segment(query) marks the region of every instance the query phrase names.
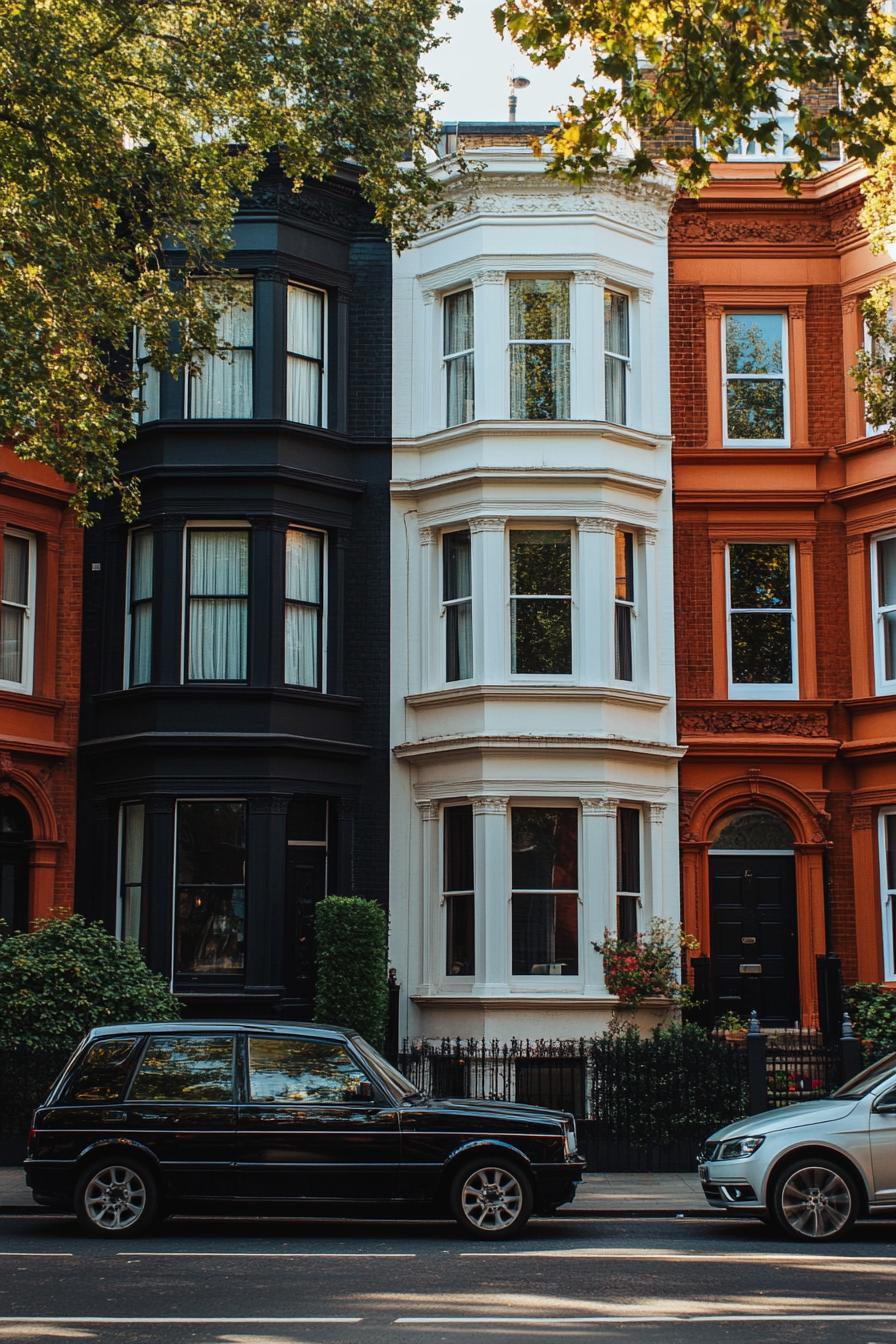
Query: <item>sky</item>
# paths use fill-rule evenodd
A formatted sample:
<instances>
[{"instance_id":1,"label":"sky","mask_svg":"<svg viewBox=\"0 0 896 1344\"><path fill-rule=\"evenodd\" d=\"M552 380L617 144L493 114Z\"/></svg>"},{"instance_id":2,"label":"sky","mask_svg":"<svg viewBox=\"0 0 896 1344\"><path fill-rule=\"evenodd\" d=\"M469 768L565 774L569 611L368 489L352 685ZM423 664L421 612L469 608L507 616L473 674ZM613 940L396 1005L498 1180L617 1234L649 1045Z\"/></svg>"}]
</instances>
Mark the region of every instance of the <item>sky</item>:
<instances>
[{"instance_id":1,"label":"sky","mask_svg":"<svg viewBox=\"0 0 896 1344\"><path fill-rule=\"evenodd\" d=\"M565 105L573 79L579 74L588 75L588 61L585 53L578 53L555 70L533 66L508 37L499 38L492 23L491 12L498 0L463 0L463 12L454 21L443 21L440 31L448 35L450 40L430 55L428 65L451 87L443 97L443 107L440 114L445 120L507 120L508 79L512 71L531 80L531 87L518 91L518 121L551 119L551 107Z\"/></svg>"}]
</instances>

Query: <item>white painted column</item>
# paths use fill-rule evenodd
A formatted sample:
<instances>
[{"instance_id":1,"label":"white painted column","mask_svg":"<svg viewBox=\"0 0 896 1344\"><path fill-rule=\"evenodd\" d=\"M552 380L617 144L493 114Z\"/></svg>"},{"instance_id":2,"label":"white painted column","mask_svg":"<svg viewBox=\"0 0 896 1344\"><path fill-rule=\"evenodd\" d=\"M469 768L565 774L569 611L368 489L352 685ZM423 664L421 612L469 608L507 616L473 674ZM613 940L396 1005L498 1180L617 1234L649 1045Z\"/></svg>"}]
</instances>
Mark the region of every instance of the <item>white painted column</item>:
<instances>
[{"instance_id":1,"label":"white painted column","mask_svg":"<svg viewBox=\"0 0 896 1344\"><path fill-rule=\"evenodd\" d=\"M437 957L442 946L442 934L436 923L441 895L439 880L439 806L430 800L418 800L416 804L420 815L420 875L419 898L415 901L413 890L410 894L409 907L409 936L412 960L420 969L420 982L416 990L417 994L433 994L438 975Z\"/></svg>"},{"instance_id":2,"label":"white painted column","mask_svg":"<svg viewBox=\"0 0 896 1344\"><path fill-rule=\"evenodd\" d=\"M643 561L642 574L638 574L637 579L643 577L643 593L636 594L635 665L635 687L641 686L650 691L659 691L658 674L660 643L663 637L660 628L660 600L657 577L657 530L645 527L641 534L643 545Z\"/></svg>"},{"instance_id":3,"label":"white painted column","mask_svg":"<svg viewBox=\"0 0 896 1344\"><path fill-rule=\"evenodd\" d=\"M603 290L605 276L597 270L575 271L572 289L572 360L571 419L595 420L604 418L605 399L602 326L603 320Z\"/></svg>"},{"instance_id":4,"label":"white painted column","mask_svg":"<svg viewBox=\"0 0 896 1344\"><path fill-rule=\"evenodd\" d=\"M602 942L605 929L616 930L616 798L582 798L582 856L580 881L583 907L583 935L584 993L586 997L601 997L607 994L602 958L591 944Z\"/></svg>"},{"instance_id":5,"label":"white painted column","mask_svg":"<svg viewBox=\"0 0 896 1344\"><path fill-rule=\"evenodd\" d=\"M640 287L637 292L636 332L631 332L632 346L632 376L630 380L631 408L629 423L636 428L649 429L666 423L666 416L660 415L657 400L662 387L655 373L655 366L657 355L654 342L654 326L652 309L653 289L649 287Z\"/></svg>"},{"instance_id":6,"label":"white painted column","mask_svg":"<svg viewBox=\"0 0 896 1344\"><path fill-rule=\"evenodd\" d=\"M475 969L473 995L481 997L508 994L509 955L508 938L510 888L508 818L508 797L484 796L472 800L473 818L475 917Z\"/></svg>"},{"instance_id":7,"label":"white painted column","mask_svg":"<svg viewBox=\"0 0 896 1344\"><path fill-rule=\"evenodd\" d=\"M444 680L444 668L440 660L443 656L444 640L442 636L440 578L438 537L432 528L424 526L418 529L419 541L419 631L409 632L408 645L409 650L418 644L419 682L417 689L425 691L440 687Z\"/></svg>"},{"instance_id":8,"label":"white painted column","mask_svg":"<svg viewBox=\"0 0 896 1344\"><path fill-rule=\"evenodd\" d=\"M602 672L603 661L601 612L604 599L601 582L601 568L605 563L602 544L603 519L592 517L580 517L576 519L578 530L577 604L577 680L584 685L599 685L605 682Z\"/></svg>"},{"instance_id":9,"label":"white painted column","mask_svg":"<svg viewBox=\"0 0 896 1344\"><path fill-rule=\"evenodd\" d=\"M505 681L509 664L506 639L508 582L505 572L505 533L507 520L504 516L473 517L470 521L471 545L473 646L474 654L474 677L479 683L491 685Z\"/></svg>"},{"instance_id":10,"label":"white painted column","mask_svg":"<svg viewBox=\"0 0 896 1344\"><path fill-rule=\"evenodd\" d=\"M648 862L649 903L645 901L642 927L646 928L653 917L666 917L663 878L665 860L664 849L664 827L666 811L666 803L650 803L647 807L649 832L646 845Z\"/></svg>"},{"instance_id":11,"label":"white painted column","mask_svg":"<svg viewBox=\"0 0 896 1344\"><path fill-rule=\"evenodd\" d=\"M509 377L507 355L506 272L497 270L487 270L473 276L474 304L474 357L475 419L509 419Z\"/></svg>"}]
</instances>

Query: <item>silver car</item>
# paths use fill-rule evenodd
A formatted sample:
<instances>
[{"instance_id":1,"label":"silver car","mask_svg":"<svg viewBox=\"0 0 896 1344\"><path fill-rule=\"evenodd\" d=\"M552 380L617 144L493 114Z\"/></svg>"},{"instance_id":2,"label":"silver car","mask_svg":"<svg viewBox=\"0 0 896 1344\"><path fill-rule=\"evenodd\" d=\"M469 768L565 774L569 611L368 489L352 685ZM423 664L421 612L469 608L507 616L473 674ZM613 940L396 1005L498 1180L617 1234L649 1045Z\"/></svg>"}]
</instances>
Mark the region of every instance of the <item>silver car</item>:
<instances>
[{"instance_id":1,"label":"silver car","mask_svg":"<svg viewBox=\"0 0 896 1344\"><path fill-rule=\"evenodd\" d=\"M712 1207L749 1213L776 1224L794 1240L831 1241L845 1235L857 1217L896 1211L896 1052L868 1067L824 1100L807 1102L753 1115L716 1131L705 1143L697 1167L706 1197Z\"/></svg>"}]
</instances>

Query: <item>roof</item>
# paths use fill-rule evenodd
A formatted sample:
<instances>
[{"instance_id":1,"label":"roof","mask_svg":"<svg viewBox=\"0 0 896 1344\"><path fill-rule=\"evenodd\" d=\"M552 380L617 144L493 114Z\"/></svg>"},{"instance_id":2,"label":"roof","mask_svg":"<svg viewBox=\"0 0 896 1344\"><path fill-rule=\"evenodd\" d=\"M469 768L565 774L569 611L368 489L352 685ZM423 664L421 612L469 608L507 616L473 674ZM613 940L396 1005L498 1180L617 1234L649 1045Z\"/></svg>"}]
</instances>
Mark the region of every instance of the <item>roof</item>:
<instances>
[{"instance_id":1,"label":"roof","mask_svg":"<svg viewBox=\"0 0 896 1344\"><path fill-rule=\"evenodd\" d=\"M128 1033L133 1034L168 1034L186 1031L259 1031L309 1035L325 1039L340 1038L357 1035L353 1029L327 1024L281 1021L264 1021L221 1019L186 1019L181 1021L107 1024L93 1028L90 1033L91 1038L100 1038Z\"/></svg>"}]
</instances>

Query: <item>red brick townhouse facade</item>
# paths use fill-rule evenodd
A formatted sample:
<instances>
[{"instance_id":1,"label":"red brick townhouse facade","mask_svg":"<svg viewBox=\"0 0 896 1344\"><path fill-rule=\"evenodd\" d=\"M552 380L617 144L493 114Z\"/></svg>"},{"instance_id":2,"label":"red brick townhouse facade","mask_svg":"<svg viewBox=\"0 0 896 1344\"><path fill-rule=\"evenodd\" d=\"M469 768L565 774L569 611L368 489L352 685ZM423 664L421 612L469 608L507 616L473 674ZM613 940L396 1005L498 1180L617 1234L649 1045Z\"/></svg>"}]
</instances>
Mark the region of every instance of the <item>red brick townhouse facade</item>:
<instances>
[{"instance_id":1,"label":"red brick townhouse facade","mask_svg":"<svg viewBox=\"0 0 896 1344\"><path fill-rule=\"evenodd\" d=\"M72 909L74 881L75 767L80 679L83 535L69 506L70 488L50 469L20 460L9 448L0 447L0 760L0 913L8 930L23 930L55 909Z\"/></svg>"},{"instance_id":2,"label":"red brick townhouse facade","mask_svg":"<svg viewBox=\"0 0 896 1344\"><path fill-rule=\"evenodd\" d=\"M830 952L840 957L844 978L896 983L893 904L896 899L896 447L870 424L849 372L864 338L861 300L894 266L889 257L872 254L859 224L861 170L840 164L813 181L796 201L780 191L775 164L754 161L721 165L699 200L681 199L675 207L670 235L673 456L675 499L677 689L680 739L689 748L681 766L682 894L685 926L701 941L713 1012L757 1010L767 1024L816 1023L818 1012L816 956Z\"/></svg>"}]
</instances>

